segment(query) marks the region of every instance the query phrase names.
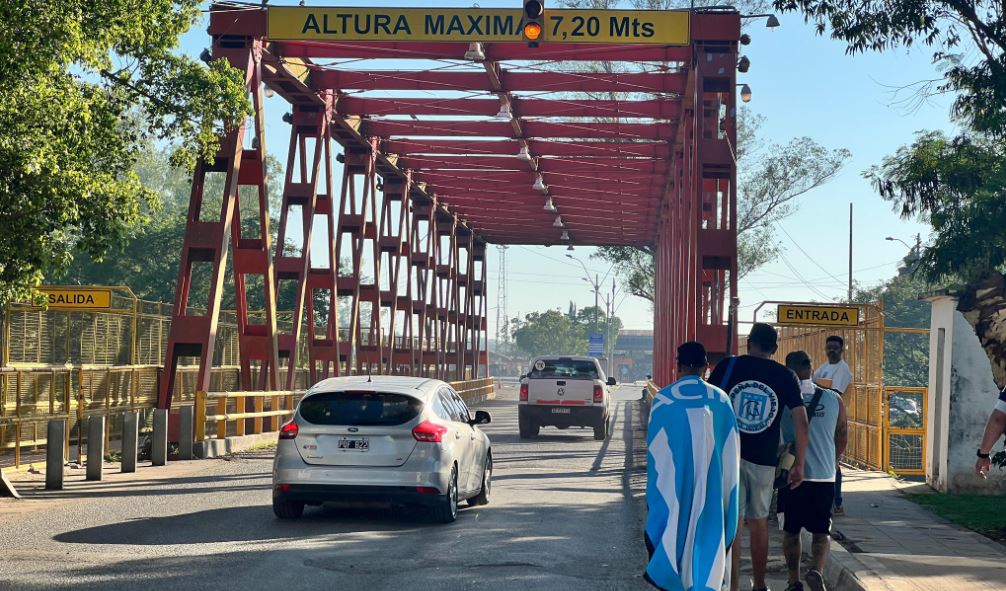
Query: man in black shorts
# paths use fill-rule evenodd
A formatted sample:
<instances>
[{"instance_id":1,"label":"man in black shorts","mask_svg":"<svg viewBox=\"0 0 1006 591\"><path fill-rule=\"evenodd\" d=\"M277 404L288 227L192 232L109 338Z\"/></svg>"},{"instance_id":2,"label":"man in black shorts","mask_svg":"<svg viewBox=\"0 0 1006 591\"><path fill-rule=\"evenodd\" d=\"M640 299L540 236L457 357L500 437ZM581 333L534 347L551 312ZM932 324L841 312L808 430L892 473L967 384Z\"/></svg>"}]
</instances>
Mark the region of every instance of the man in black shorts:
<instances>
[{"instance_id":1,"label":"man in black shorts","mask_svg":"<svg viewBox=\"0 0 1006 591\"><path fill-rule=\"evenodd\" d=\"M836 460L844 451L847 441L847 420L843 399L835 390L820 388L811 379L812 366L809 356L803 351L795 351L786 356L786 366L795 372L800 379L801 395L806 406L809 424L809 440L805 460L803 485L794 489L784 488L779 491L779 507L783 514L782 522L784 533L783 548L789 574L789 584L786 591L804 591L799 575L801 552L800 531L805 529L812 534L812 550L815 566L806 573L805 580L813 591L825 591L823 571L830 547L831 512L835 494ZM793 438L792 421L785 417L782 430L784 439L790 442Z\"/></svg>"}]
</instances>

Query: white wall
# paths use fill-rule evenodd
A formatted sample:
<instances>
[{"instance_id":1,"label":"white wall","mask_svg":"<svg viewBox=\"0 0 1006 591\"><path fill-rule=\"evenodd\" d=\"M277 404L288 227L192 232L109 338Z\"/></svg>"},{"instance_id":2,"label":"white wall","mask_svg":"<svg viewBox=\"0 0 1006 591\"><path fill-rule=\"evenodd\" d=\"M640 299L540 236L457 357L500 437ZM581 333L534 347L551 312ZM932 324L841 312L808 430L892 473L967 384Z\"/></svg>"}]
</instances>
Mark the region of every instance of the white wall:
<instances>
[{"instance_id":1,"label":"white wall","mask_svg":"<svg viewBox=\"0 0 1006 591\"><path fill-rule=\"evenodd\" d=\"M931 300L932 308L929 399L928 403L927 482L937 490L953 493L1006 493L1006 471L995 469L987 480L980 479L974 474L975 453L980 442L987 418L996 401L998 390L994 382L990 363L973 329L961 313L956 310L956 298L941 296ZM943 342L942 365L940 361L939 344L942 330Z\"/></svg>"}]
</instances>

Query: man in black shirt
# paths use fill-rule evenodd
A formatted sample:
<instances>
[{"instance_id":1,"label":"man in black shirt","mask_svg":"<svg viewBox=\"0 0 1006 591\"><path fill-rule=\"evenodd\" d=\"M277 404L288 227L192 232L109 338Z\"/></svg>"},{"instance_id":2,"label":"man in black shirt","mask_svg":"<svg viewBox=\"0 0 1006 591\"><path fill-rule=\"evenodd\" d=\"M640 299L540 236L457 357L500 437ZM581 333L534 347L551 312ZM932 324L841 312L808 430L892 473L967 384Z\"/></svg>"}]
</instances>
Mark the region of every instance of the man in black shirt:
<instances>
[{"instance_id":1,"label":"man in black shirt","mask_svg":"<svg viewBox=\"0 0 1006 591\"><path fill-rule=\"evenodd\" d=\"M808 442L808 421L797 377L792 371L771 359L777 348L777 331L768 324L756 323L749 334L746 355L726 358L719 362L709 378L709 383L726 391L731 398L740 433L741 457L739 500L741 520L747 519L750 535L753 576L753 591L766 591L765 576L768 553L768 519L779 452L782 406L790 408L794 425L796 444L795 461L789 472L789 486L794 489L802 483L804 458ZM740 534L732 549L733 565L731 591L738 591L740 567Z\"/></svg>"}]
</instances>

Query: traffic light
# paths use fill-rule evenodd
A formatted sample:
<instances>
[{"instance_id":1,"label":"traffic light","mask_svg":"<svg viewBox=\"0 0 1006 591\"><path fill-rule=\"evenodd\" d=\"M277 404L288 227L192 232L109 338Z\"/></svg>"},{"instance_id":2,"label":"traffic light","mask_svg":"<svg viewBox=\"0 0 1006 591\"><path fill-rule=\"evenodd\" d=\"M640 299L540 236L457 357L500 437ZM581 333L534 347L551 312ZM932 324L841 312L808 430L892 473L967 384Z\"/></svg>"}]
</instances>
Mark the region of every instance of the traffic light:
<instances>
[{"instance_id":1,"label":"traffic light","mask_svg":"<svg viewBox=\"0 0 1006 591\"><path fill-rule=\"evenodd\" d=\"M526 0L524 3L524 11L522 31L524 37L528 42L528 47L538 47L538 43L542 38L544 30L544 6L542 0Z\"/></svg>"}]
</instances>

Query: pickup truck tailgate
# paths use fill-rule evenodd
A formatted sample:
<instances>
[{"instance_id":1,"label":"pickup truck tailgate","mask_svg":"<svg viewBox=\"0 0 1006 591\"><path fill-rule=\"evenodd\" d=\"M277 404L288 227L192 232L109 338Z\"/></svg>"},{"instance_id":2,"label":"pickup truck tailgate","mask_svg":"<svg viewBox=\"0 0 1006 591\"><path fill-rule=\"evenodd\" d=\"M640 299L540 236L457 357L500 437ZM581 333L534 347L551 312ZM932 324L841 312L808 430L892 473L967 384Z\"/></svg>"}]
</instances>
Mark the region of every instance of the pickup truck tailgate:
<instances>
[{"instance_id":1,"label":"pickup truck tailgate","mask_svg":"<svg viewBox=\"0 0 1006 591\"><path fill-rule=\"evenodd\" d=\"M594 381L586 379L552 378L537 378L528 380L528 400L529 404L552 405L591 405L593 400Z\"/></svg>"}]
</instances>

